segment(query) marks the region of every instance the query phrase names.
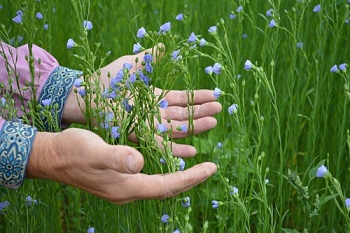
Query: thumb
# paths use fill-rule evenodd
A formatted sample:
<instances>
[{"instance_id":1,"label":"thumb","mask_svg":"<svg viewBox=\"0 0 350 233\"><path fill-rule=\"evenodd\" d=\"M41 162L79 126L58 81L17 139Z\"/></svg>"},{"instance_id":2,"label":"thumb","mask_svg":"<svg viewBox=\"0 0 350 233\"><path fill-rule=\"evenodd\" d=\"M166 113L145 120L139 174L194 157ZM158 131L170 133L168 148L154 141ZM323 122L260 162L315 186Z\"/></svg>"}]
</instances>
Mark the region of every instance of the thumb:
<instances>
[{"instance_id":1,"label":"thumb","mask_svg":"<svg viewBox=\"0 0 350 233\"><path fill-rule=\"evenodd\" d=\"M108 147L103 160L105 167L112 169L118 172L129 174L134 174L139 173L142 169L144 165L144 159L141 153L137 151L137 150L133 148L128 146L114 145L108 145Z\"/></svg>"}]
</instances>

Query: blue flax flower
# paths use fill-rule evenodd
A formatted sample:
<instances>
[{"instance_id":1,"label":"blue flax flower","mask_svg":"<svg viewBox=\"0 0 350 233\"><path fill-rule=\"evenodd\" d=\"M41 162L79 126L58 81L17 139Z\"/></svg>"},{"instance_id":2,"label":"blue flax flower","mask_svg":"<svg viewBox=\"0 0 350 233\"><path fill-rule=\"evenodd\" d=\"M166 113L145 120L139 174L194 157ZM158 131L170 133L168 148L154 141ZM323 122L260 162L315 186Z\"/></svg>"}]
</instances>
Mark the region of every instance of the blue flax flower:
<instances>
[{"instance_id":1,"label":"blue flax flower","mask_svg":"<svg viewBox=\"0 0 350 233\"><path fill-rule=\"evenodd\" d=\"M132 68L132 64L130 63L124 63L123 66L123 68L128 70L128 71Z\"/></svg>"},{"instance_id":2,"label":"blue flax flower","mask_svg":"<svg viewBox=\"0 0 350 233\"><path fill-rule=\"evenodd\" d=\"M197 39L196 34L195 36L194 32L192 32L188 40L188 43L195 43Z\"/></svg>"},{"instance_id":3,"label":"blue flax flower","mask_svg":"<svg viewBox=\"0 0 350 233\"><path fill-rule=\"evenodd\" d=\"M350 198L346 198L345 201L346 208L349 209L350 207Z\"/></svg>"},{"instance_id":4,"label":"blue flax flower","mask_svg":"<svg viewBox=\"0 0 350 233\"><path fill-rule=\"evenodd\" d=\"M159 33L165 34L167 32L171 30L171 23L169 22L166 23L160 26L160 32Z\"/></svg>"},{"instance_id":5,"label":"blue flax flower","mask_svg":"<svg viewBox=\"0 0 350 233\"><path fill-rule=\"evenodd\" d=\"M151 63L153 59L152 56L152 54L148 53L146 53L143 59L145 63Z\"/></svg>"},{"instance_id":6,"label":"blue flax flower","mask_svg":"<svg viewBox=\"0 0 350 233\"><path fill-rule=\"evenodd\" d=\"M313 12L317 13L321 11L321 5L320 4L316 5L313 9Z\"/></svg>"},{"instance_id":7,"label":"blue flax flower","mask_svg":"<svg viewBox=\"0 0 350 233\"><path fill-rule=\"evenodd\" d=\"M212 200L212 207L213 209L217 209L218 208L220 204L219 201L215 200Z\"/></svg>"},{"instance_id":8,"label":"blue flax flower","mask_svg":"<svg viewBox=\"0 0 350 233\"><path fill-rule=\"evenodd\" d=\"M16 16L12 19L15 23L20 24L22 23L23 19L22 14L21 16L20 14Z\"/></svg>"},{"instance_id":9,"label":"blue flax flower","mask_svg":"<svg viewBox=\"0 0 350 233\"><path fill-rule=\"evenodd\" d=\"M188 130L187 124L186 126L185 124L177 127L176 128L176 129L182 132L187 132Z\"/></svg>"},{"instance_id":10,"label":"blue flax flower","mask_svg":"<svg viewBox=\"0 0 350 233\"><path fill-rule=\"evenodd\" d=\"M5 107L6 103L6 100L3 96L1 99L1 107Z\"/></svg>"},{"instance_id":11,"label":"blue flax flower","mask_svg":"<svg viewBox=\"0 0 350 233\"><path fill-rule=\"evenodd\" d=\"M244 67L244 70L251 70L253 66L252 62L250 60L246 60Z\"/></svg>"},{"instance_id":12,"label":"blue flax flower","mask_svg":"<svg viewBox=\"0 0 350 233\"><path fill-rule=\"evenodd\" d=\"M87 233L94 233L95 231L94 227L90 227L89 229L88 227Z\"/></svg>"},{"instance_id":13,"label":"blue flax flower","mask_svg":"<svg viewBox=\"0 0 350 233\"><path fill-rule=\"evenodd\" d=\"M303 48L303 42L297 42L296 47L300 49Z\"/></svg>"},{"instance_id":14,"label":"blue flax flower","mask_svg":"<svg viewBox=\"0 0 350 233\"><path fill-rule=\"evenodd\" d=\"M271 17L273 14L273 9L270 9L266 11L266 16Z\"/></svg>"},{"instance_id":15,"label":"blue flax flower","mask_svg":"<svg viewBox=\"0 0 350 233\"><path fill-rule=\"evenodd\" d=\"M151 73L153 73L153 65L152 67L151 63L146 63L145 68L146 72Z\"/></svg>"},{"instance_id":16,"label":"blue flax flower","mask_svg":"<svg viewBox=\"0 0 350 233\"><path fill-rule=\"evenodd\" d=\"M131 112L133 108L133 106L129 104L129 102L128 98L124 98L122 102L122 104L127 112Z\"/></svg>"},{"instance_id":17,"label":"blue flax flower","mask_svg":"<svg viewBox=\"0 0 350 233\"><path fill-rule=\"evenodd\" d=\"M138 29L137 33L137 37L140 38L142 38L146 36L147 34L147 33L144 27L140 27L142 28Z\"/></svg>"},{"instance_id":18,"label":"blue flax flower","mask_svg":"<svg viewBox=\"0 0 350 233\"><path fill-rule=\"evenodd\" d=\"M44 30L48 30L49 29L49 25L48 24L44 24L43 27Z\"/></svg>"},{"instance_id":19,"label":"blue flax flower","mask_svg":"<svg viewBox=\"0 0 350 233\"><path fill-rule=\"evenodd\" d=\"M135 44L133 46L133 51L135 54L141 52L143 48L139 43Z\"/></svg>"},{"instance_id":20,"label":"blue flax flower","mask_svg":"<svg viewBox=\"0 0 350 233\"><path fill-rule=\"evenodd\" d=\"M163 109L166 109L168 107L168 103L167 100L163 99L159 102L159 107Z\"/></svg>"},{"instance_id":21,"label":"blue flax flower","mask_svg":"<svg viewBox=\"0 0 350 233\"><path fill-rule=\"evenodd\" d=\"M220 142L219 141L216 147L219 149L222 149L223 147L222 143Z\"/></svg>"},{"instance_id":22,"label":"blue flax flower","mask_svg":"<svg viewBox=\"0 0 350 233\"><path fill-rule=\"evenodd\" d=\"M68 39L67 45L67 49L70 49L76 46L76 44L74 40L70 38L71 39Z\"/></svg>"},{"instance_id":23,"label":"blue flax flower","mask_svg":"<svg viewBox=\"0 0 350 233\"><path fill-rule=\"evenodd\" d=\"M91 21L85 20L83 22L83 28L86 30L91 30L93 27L93 25Z\"/></svg>"},{"instance_id":24,"label":"blue flax flower","mask_svg":"<svg viewBox=\"0 0 350 233\"><path fill-rule=\"evenodd\" d=\"M37 12L36 15L37 20L38 19L42 19L43 17L43 16L41 12Z\"/></svg>"},{"instance_id":25,"label":"blue flax flower","mask_svg":"<svg viewBox=\"0 0 350 233\"><path fill-rule=\"evenodd\" d=\"M232 21L233 20L236 18L236 15L232 13L230 13L229 17Z\"/></svg>"},{"instance_id":26,"label":"blue flax flower","mask_svg":"<svg viewBox=\"0 0 350 233\"><path fill-rule=\"evenodd\" d=\"M213 92L214 98L218 99L222 94L225 94L221 89L217 88L215 88Z\"/></svg>"},{"instance_id":27,"label":"blue flax flower","mask_svg":"<svg viewBox=\"0 0 350 233\"><path fill-rule=\"evenodd\" d=\"M208 30L208 32L212 35L216 34L217 32L217 26L211 26Z\"/></svg>"},{"instance_id":28,"label":"blue flax flower","mask_svg":"<svg viewBox=\"0 0 350 233\"><path fill-rule=\"evenodd\" d=\"M243 7L241 6L239 6L236 11L238 13L242 11L243 9Z\"/></svg>"},{"instance_id":29,"label":"blue flax flower","mask_svg":"<svg viewBox=\"0 0 350 233\"><path fill-rule=\"evenodd\" d=\"M51 103L51 98L46 99L42 100L42 105L45 107L50 105Z\"/></svg>"},{"instance_id":30,"label":"blue flax flower","mask_svg":"<svg viewBox=\"0 0 350 233\"><path fill-rule=\"evenodd\" d=\"M321 165L318 169L316 173L316 177L321 178L323 178L328 171L327 167L323 165Z\"/></svg>"},{"instance_id":31,"label":"blue flax flower","mask_svg":"<svg viewBox=\"0 0 350 233\"><path fill-rule=\"evenodd\" d=\"M32 204L37 205L38 204L37 200L32 199L32 197L31 196L27 196L26 199L26 205L29 206L34 205Z\"/></svg>"},{"instance_id":32,"label":"blue flax flower","mask_svg":"<svg viewBox=\"0 0 350 233\"><path fill-rule=\"evenodd\" d=\"M83 82L83 80L79 78L76 78L74 82L74 86L77 88L81 87Z\"/></svg>"},{"instance_id":33,"label":"blue flax flower","mask_svg":"<svg viewBox=\"0 0 350 233\"><path fill-rule=\"evenodd\" d=\"M181 158L179 158L179 170L182 171L185 169L185 165L186 165L185 161Z\"/></svg>"},{"instance_id":34,"label":"blue flax flower","mask_svg":"<svg viewBox=\"0 0 350 233\"><path fill-rule=\"evenodd\" d=\"M231 191L230 190L230 195L238 195L238 191L239 191L237 187L233 187Z\"/></svg>"},{"instance_id":35,"label":"blue flax flower","mask_svg":"<svg viewBox=\"0 0 350 233\"><path fill-rule=\"evenodd\" d=\"M167 131L168 130L166 126L162 124L158 124L157 128L159 133L163 133Z\"/></svg>"},{"instance_id":36,"label":"blue flax flower","mask_svg":"<svg viewBox=\"0 0 350 233\"><path fill-rule=\"evenodd\" d=\"M331 67L330 72L335 73L339 72L337 65L335 65Z\"/></svg>"},{"instance_id":37,"label":"blue flax flower","mask_svg":"<svg viewBox=\"0 0 350 233\"><path fill-rule=\"evenodd\" d=\"M181 13L176 16L176 20L181 21L182 21L184 17L183 13Z\"/></svg>"},{"instance_id":38,"label":"blue flax flower","mask_svg":"<svg viewBox=\"0 0 350 233\"><path fill-rule=\"evenodd\" d=\"M207 41L203 38L201 38L199 42L199 45L202 47L206 45L207 43Z\"/></svg>"},{"instance_id":39,"label":"blue flax flower","mask_svg":"<svg viewBox=\"0 0 350 233\"><path fill-rule=\"evenodd\" d=\"M2 201L4 202L0 202L0 213L2 213L3 209L10 205L10 202L8 201Z\"/></svg>"},{"instance_id":40,"label":"blue flax flower","mask_svg":"<svg viewBox=\"0 0 350 233\"><path fill-rule=\"evenodd\" d=\"M276 21L275 23L274 19L272 19L269 24L268 26L271 28L275 27L276 25Z\"/></svg>"},{"instance_id":41,"label":"blue flax flower","mask_svg":"<svg viewBox=\"0 0 350 233\"><path fill-rule=\"evenodd\" d=\"M177 230L173 231L173 233L181 233L179 229L175 229Z\"/></svg>"},{"instance_id":42,"label":"blue flax flower","mask_svg":"<svg viewBox=\"0 0 350 233\"><path fill-rule=\"evenodd\" d=\"M113 138L115 139L120 137L119 128L118 126L113 126L111 129L111 133Z\"/></svg>"},{"instance_id":43,"label":"blue flax flower","mask_svg":"<svg viewBox=\"0 0 350 233\"><path fill-rule=\"evenodd\" d=\"M216 74L220 74L222 70L223 67L222 66L220 63L215 63L213 67L213 72Z\"/></svg>"},{"instance_id":44,"label":"blue flax flower","mask_svg":"<svg viewBox=\"0 0 350 233\"><path fill-rule=\"evenodd\" d=\"M230 115L237 113L238 109L238 105L236 104L232 104L228 109L229 114L232 114Z\"/></svg>"},{"instance_id":45,"label":"blue flax flower","mask_svg":"<svg viewBox=\"0 0 350 233\"><path fill-rule=\"evenodd\" d=\"M86 94L86 90L85 89L81 89L79 90L78 91L78 95L79 93L81 97L84 97Z\"/></svg>"},{"instance_id":46,"label":"blue flax flower","mask_svg":"<svg viewBox=\"0 0 350 233\"><path fill-rule=\"evenodd\" d=\"M165 164L166 164L166 162L164 158L160 158L160 163Z\"/></svg>"},{"instance_id":47,"label":"blue flax flower","mask_svg":"<svg viewBox=\"0 0 350 233\"><path fill-rule=\"evenodd\" d=\"M164 223L168 223L169 221L170 216L166 214L163 214L161 218L161 221Z\"/></svg>"},{"instance_id":48,"label":"blue flax flower","mask_svg":"<svg viewBox=\"0 0 350 233\"><path fill-rule=\"evenodd\" d=\"M174 50L171 55L172 59L172 60L176 61L181 60L182 56L180 55L178 54L180 54L180 50Z\"/></svg>"},{"instance_id":49,"label":"blue flax flower","mask_svg":"<svg viewBox=\"0 0 350 233\"><path fill-rule=\"evenodd\" d=\"M347 64L345 63L341 64L338 66L338 67L340 71L346 72L346 68Z\"/></svg>"},{"instance_id":50,"label":"blue flax flower","mask_svg":"<svg viewBox=\"0 0 350 233\"><path fill-rule=\"evenodd\" d=\"M186 208L190 206L191 205L190 201L190 197L187 196L187 197L182 198L181 202L182 206Z\"/></svg>"},{"instance_id":51,"label":"blue flax flower","mask_svg":"<svg viewBox=\"0 0 350 233\"><path fill-rule=\"evenodd\" d=\"M211 66L209 66L205 68L205 73L211 75L213 72L213 67Z\"/></svg>"}]
</instances>

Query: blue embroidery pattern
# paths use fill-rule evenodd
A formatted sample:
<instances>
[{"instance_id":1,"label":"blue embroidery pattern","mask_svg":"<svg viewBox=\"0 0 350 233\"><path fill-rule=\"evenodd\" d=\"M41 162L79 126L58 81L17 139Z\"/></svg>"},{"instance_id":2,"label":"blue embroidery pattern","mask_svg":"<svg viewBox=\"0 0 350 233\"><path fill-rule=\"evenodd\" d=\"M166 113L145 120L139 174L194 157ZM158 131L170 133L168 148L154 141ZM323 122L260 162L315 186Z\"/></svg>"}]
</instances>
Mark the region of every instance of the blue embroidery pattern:
<instances>
[{"instance_id":1,"label":"blue embroidery pattern","mask_svg":"<svg viewBox=\"0 0 350 233\"><path fill-rule=\"evenodd\" d=\"M52 108L51 109L52 116L57 119L59 124L61 123L62 114L64 105L70 90L74 82L74 80L83 74L83 72L70 69L62 66L58 66L49 76L41 92L38 101L42 106L42 101L45 100L50 99ZM54 127L51 123L50 125L46 116L41 115L41 118L44 124L46 131L54 131Z\"/></svg>"},{"instance_id":2,"label":"blue embroidery pattern","mask_svg":"<svg viewBox=\"0 0 350 233\"><path fill-rule=\"evenodd\" d=\"M30 153L31 151L32 145L37 129L34 127L20 123L7 121L3 126L0 133L0 184L11 187L17 187L23 183L25 175L25 172Z\"/></svg>"}]
</instances>

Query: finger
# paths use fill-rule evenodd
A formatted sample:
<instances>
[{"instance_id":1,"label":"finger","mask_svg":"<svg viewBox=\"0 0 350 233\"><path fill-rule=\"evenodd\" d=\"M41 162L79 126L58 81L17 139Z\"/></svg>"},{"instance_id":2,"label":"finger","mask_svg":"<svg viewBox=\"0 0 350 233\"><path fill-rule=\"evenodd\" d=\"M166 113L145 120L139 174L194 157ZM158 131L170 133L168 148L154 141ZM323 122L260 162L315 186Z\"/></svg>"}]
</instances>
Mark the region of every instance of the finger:
<instances>
[{"instance_id":1,"label":"finger","mask_svg":"<svg viewBox=\"0 0 350 233\"><path fill-rule=\"evenodd\" d=\"M172 121L169 123L166 121L162 122L168 129L172 128L173 129L171 133L172 138L181 138L186 137L188 136L188 132L184 132L180 130L176 129L179 127L185 125L187 126L188 130L191 130L190 134L198 134L209 130L213 128L217 125L217 120L213 117L203 117L193 121L193 128L189 128L189 121Z\"/></svg>"},{"instance_id":2,"label":"finger","mask_svg":"<svg viewBox=\"0 0 350 233\"><path fill-rule=\"evenodd\" d=\"M184 171L179 171L171 174L161 175L153 175L137 174L132 176L132 179L129 179L128 187L126 188L126 192L129 193L133 200L142 199L163 199L175 196L190 189L195 186L199 184L207 179L216 172L217 167L214 163L208 162L196 165Z\"/></svg>"},{"instance_id":3,"label":"finger","mask_svg":"<svg viewBox=\"0 0 350 233\"><path fill-rule=\"evenodd\" d=\"M142 155L137 150L133 148L128 146L114 145L107 145L107 147L99 152L100 154L99 156L95 156L97 160L95 163L95 167L101 169L111 169L118 172L122 173L131 174L135 174L140 172L144 165L144 160Z\"/></svg>"},{"instance_id":4,"label":"finger","mask_svg":"<svg viewBox=\"0 0 350 233\"><path fill-rule=\"evenodd\" d=\"M171 147L173 155L176 157L191 157L195 156L197 152L196 148L190 145L183 144L179 144L170 141L170 142L167 143L168 147ZM158 142L158 146L162 149L164 149L163 140L164 140L163 137L157 135L156 138Z\"/></svg>"},{"instance_id":5,"label":"finger","mask_svg":"<svg viewBox=\"0 0 350 233\"><path fill-rule=\"evenodd\" d=\"M210 102L199 105L196 105L190 108L186 107L172 106L168 107L164 110L162 110L162 117L165 119L176 120L181 121L188 120L190 116L194 119L196 119L209 116L213 116L218 113L222 110L222 105L218 102Z\"/></svg>"},{"instance_id":6,"label":"finger","mask_svg":"<svg viewBox=\"0 0 350 233\"><path fill-rule=\"evenodd\" d=\"M197 90L193 91L193 98L191 97L187 91L180 91L172 90L174 91L169 91L165 96L165 98L170 106L187 106L187 104L203 104L203 103L216 101L216 99L213 94L213 90Z\"/></svg>"}]
</instances>

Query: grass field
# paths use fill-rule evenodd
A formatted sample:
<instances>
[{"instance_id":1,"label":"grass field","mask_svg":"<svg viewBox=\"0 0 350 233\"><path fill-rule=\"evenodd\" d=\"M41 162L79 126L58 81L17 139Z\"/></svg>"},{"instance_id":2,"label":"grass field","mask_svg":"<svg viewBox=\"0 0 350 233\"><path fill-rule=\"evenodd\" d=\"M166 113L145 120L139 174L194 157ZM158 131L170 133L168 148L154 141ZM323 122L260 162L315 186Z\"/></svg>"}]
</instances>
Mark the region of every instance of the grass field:
<instances>
[{"instance_id":1,"label":"grass field","mask_svg":"<svg viewBox=\"0 0 350 233\"><path fill-rule=\"evenodd\" d=\"M195 158L186 159L186 168L205 161L218 163L218 172L206 182L177 197L164 200L137 201L126 205L117 206L77 189L49 181L27 180L19 190L0 188L0 202L9 201L10 205L0 211L0 232L86 232L91 226L98 232L173 232L177 229L182 232L349 232L350 222L349 214L350 208L345 202L350 193L349 183L350 133L349 101L350 97L349 55L350 51L350 28L349 3L345 0L268 0L250 1L244 0L194 1L182 0L172 1L130 0L120 1L72 0L32 1L6 0L1 3L0 16L2 27L1 39L19 45L31 43L41 46L55 56L61 65L85 71L88 63L98 70L102 59L109 50L112 54L103 61L103 66L123 55L133 54L133 45L138 42L146 48L154 46L158 42L164 43L167 51L164 61L154 64L153 84L161 88L184 89L189 90L205 88L213 90L217 87L224 92L218 99L224 110L217 116L218 126L206 133L179 141L194 144L198 152ZM156 156L148 144L135 145L146 157L145 173L163 172ZM83 56L83 49L75 48L68 50L66 46L70 37L93 53L85 62L73 55ZM206 74L205 68L219 62L223 68L220 74ZM182 60L176 65L170 60L170 53L179 48L183 54ZM198 39L204 38L208 43L203 47L187 41L193 31ZM24 25L15 24L12 20L20 8L25 12ZM136 33L142 26L156 39L137 38ZM171 21L171 32L163 36L158 36L160 26ZM85 36L81 26L83 19L93 22L93 27ZM323 178L316 177L317 169L324 164L330 172ZM190 196L191 207L182 207L181 199ZM162 214L168 214L172 220L166 224L161 221ZM233 103L239 107L231 115L228 110ZM28 205L27 196L37 200L37 204ZM217 25L217 33L209 33L208 28ZM180 21L174 18L180 13L184 13L184 20ZM43 20L35 17L37 12L43 13ZM104 134L100 129L91 128L95 132ZM119 143L129 143L123 139Z\"/></svg>"}]
</instances>

